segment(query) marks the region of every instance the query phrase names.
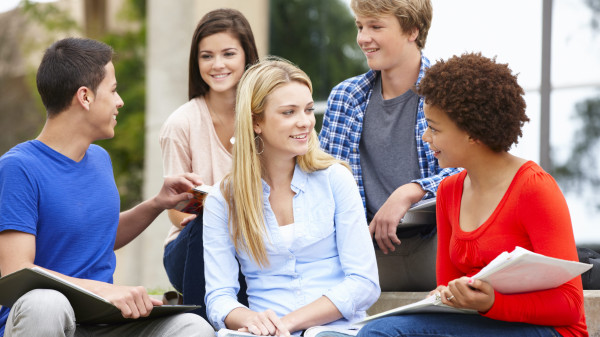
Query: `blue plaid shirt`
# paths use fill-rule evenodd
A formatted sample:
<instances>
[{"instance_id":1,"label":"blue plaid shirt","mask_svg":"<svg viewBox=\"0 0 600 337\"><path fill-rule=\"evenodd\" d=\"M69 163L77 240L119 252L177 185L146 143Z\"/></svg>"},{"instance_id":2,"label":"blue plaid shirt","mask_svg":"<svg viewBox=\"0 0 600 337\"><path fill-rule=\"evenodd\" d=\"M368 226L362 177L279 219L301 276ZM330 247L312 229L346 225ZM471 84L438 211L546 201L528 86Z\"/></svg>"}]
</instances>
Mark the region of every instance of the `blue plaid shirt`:
<instances>
[{"instance_id":1,"label":"blue plaid shirt","mask_svg":"<svg viewBox=\"0 0 600 337\"><path fill-rule=\"evenodd\" d=\"M364 189L360 159L359 146L365 112L370 99L376 77L376 71L371 70L365 74L348 79L333 88L328 99L326 112L324 116L322 129L319 136L322 149L338 159L346 161L350 164L354 177L358 184L363 203L366 208ZM411 181L419 184L426 193L423 199L431 198L435 196L440 182L447 176L457 173L461 169L451 168L441 169L429 146L421 139L428 126L423 112L424 98L420 96L417 113L417 121L415 127L415 133L421 178ZM430 66L429 60L422 54L419 74L416 85L419 84L425 72Z\"/></svg>"}]
</instances>

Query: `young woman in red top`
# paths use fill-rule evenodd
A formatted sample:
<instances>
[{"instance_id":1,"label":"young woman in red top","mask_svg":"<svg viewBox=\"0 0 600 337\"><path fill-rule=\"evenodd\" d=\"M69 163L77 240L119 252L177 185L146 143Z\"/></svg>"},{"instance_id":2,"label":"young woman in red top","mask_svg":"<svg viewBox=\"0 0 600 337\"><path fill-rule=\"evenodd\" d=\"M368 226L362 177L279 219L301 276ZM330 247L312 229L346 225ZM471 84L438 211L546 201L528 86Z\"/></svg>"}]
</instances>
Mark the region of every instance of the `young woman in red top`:
<instances>
[{"instance_id":1,"label":"young woman in red top","mask_svg":"<svg viewBox=\"0 0 600 337\"><path fill-rule=\"evenodd\" d=\"M432 293L440 293L443 303L453 307L478 310L479 315L448 314L425 314L393 316L377 320L360 329L360 336L588 336L585 319L581 278L577 277L554 289L518 294L500 294L488 283L470 278L503 251L512 251L516 245L547 256L577 261L575 242L568 207L559 187L551 176L535 163L512 155L508 151L522 134L522 125L529 120L525 113L524 93L508 66L477 54L463 54L438 63L430 68L419 85L418 93L425 97L425 114L429 127L423 137L435 154L441 167L462 167L466 170L444 180L438 189L437 206L438 247L436 273L438 286Z\"/></svg>"}]
</instances>

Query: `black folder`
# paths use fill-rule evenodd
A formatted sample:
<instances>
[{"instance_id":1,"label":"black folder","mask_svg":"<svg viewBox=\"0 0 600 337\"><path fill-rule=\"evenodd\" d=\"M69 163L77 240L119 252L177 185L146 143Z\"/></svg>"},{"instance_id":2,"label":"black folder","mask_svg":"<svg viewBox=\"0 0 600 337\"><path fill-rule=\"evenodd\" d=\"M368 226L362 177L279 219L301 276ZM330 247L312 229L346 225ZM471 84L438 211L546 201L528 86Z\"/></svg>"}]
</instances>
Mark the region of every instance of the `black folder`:
<instances>
[{"instance_id":1,"label":"black folder","mask_svg":"<svg viewBox=\"0 0 600 337\"><path fill-rule=\"evenodd\" d=\"M66 296L74 310L77 323L84 324L106 324L132 322L136 319L124 318L117 307L103 298L72 283L62 279L40 268L25 268L0 278L0 305L7 307L11 307L22 295L34 289L51 289L59 291ZM180 313L200 308L200 306L192 305L163 305L154 307L149 316L137 319L149 319Z\"/></svg>"}]
</instances>

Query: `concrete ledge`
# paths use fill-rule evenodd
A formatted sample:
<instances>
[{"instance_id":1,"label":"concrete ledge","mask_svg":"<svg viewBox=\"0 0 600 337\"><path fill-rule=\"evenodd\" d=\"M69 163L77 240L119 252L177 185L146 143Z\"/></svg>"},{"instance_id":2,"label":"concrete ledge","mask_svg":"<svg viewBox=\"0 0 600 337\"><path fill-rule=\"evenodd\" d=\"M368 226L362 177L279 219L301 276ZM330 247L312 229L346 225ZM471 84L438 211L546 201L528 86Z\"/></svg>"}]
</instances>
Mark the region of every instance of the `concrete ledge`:
<instances>
[{"instance_id":1,"label":"concrete ledge","mask_svg":"<svg viewBox=\"0 0 600 337\"><path fill-rule=\"evenodd\" d=\"M584 290L584 303L586 315L586 320L590 337L600 337L600 290Z\"/></svg>"},{"instance_id":2,"label":"concrete ledge","mask_svg":"<svg viewBox=\"0 0 600 337\"><path fill-rule=\"evenodd\" d=\"M371 315L375 314L401 306L416 302L426 297L429 292L382 292L381 296L375 304L368 310L368 314ZM584 304L588 329L590 337L600 337L600 290L584 290Z\"/></svg>"}]
</instances>

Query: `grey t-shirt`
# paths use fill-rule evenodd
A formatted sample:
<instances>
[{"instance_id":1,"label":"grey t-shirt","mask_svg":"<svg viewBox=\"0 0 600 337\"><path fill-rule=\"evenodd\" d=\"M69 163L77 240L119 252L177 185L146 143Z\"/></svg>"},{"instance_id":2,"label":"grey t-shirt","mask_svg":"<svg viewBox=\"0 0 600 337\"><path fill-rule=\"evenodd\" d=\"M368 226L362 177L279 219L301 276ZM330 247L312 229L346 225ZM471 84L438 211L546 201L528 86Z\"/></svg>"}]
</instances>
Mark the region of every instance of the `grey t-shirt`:
<instances>
[{"instance_id":1,"label":"grey t-shirt","mask_svg":"<svg viewBox=\"0 0 600 337\"><path fill-rule=\"evenodd\" d=\"M366 200L367 216L368 223L395 189L420 177L415 132L415 128L419 98L415 91L409 90L400 96L387 100L383 100L381 78L378 73L374 86L372 94L365 113L361 138L359 146L361 166Z\"/></svg>"}]
</instances>

